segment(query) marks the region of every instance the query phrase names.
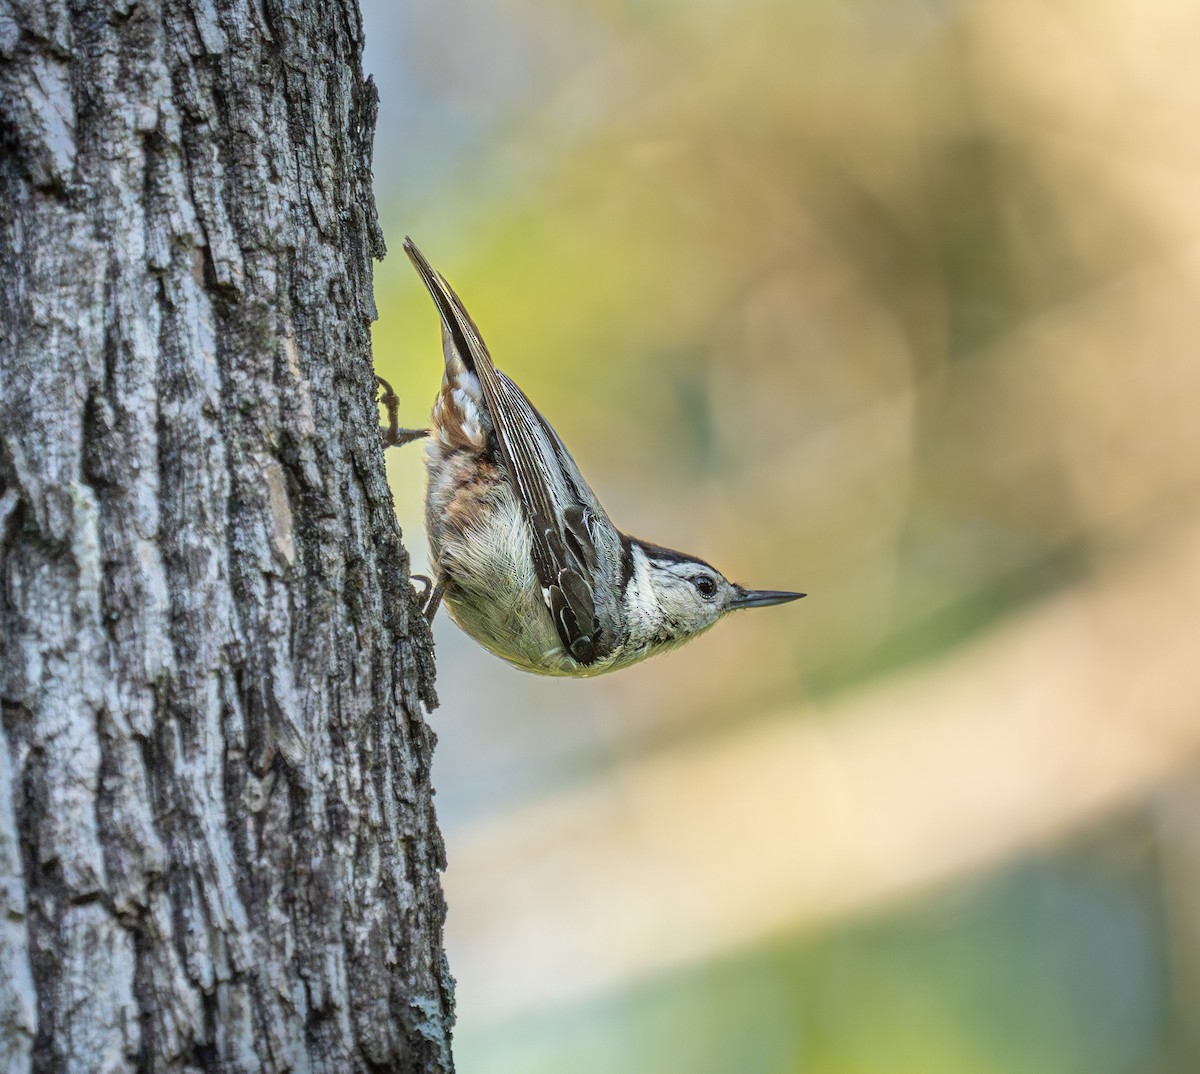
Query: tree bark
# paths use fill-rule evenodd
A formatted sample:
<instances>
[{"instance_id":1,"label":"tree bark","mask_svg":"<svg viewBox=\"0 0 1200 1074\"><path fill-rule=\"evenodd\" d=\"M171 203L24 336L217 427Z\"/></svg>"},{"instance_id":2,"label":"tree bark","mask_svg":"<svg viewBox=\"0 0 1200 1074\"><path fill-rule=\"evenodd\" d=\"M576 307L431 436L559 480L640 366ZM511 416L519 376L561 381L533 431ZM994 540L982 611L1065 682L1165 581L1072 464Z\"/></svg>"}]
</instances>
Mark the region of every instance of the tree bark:
<instances>
[{"instance_id":1,"label":"tree bark","mask_svg":"<svg viewBox=\"0 0 1200 1074\"><path fill-rule=\"evenodd\" d=\"M442 951L441 847L428 778L433 737L420 712L434 703L429 632L415 605L382 464L370 357L371 257L383 252L369 181L376 94L361 74L362 27L355 0L0 0L0 1071L450 1071L451 982Z\"/></svg>"}]
</instances>

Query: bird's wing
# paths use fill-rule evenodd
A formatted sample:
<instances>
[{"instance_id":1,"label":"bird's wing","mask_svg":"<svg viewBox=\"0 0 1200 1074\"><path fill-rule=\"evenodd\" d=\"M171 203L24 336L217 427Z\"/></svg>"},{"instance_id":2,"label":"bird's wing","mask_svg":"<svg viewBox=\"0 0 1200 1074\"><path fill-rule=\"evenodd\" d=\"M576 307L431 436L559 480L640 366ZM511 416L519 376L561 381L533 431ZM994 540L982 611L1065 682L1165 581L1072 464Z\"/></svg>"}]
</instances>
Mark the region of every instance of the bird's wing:
<instances>
[{"instance_id":1,"label":"bird's wing","mask_svg":"<svg viewBox=\"0 0 1200 1074\"><path fill-rule=\"evenodd\" d=\"M533 561L544 599L566 652L585 666L608 654L599 630L592 580L600 575L594 536L599 525L611 526L555 432L517 386L496 368L474 322L449 284L436 272L410 239L405 239L404 248L432 295L453 344L467 368L478 377L501 457L512 478L531 531Z\"/></svg>"}]
</instances>

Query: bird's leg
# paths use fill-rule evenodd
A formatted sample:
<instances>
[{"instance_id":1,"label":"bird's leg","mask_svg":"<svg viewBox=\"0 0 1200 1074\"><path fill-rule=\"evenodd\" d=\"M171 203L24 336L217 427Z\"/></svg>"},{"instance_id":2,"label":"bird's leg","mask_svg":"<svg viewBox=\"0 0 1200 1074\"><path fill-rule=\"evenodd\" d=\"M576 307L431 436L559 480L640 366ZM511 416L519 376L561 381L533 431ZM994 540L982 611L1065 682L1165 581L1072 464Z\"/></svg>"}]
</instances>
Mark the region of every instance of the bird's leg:
<instances>
[{"instance_id":1,"label":"bird's leg","mask_svg":"<svg viewBox=\"0 0 1200 1074\"><path fill-rule=\"evenodd\" d=\"M409 577L411 582L420 584L421 590L418 598L423 609L428 599L430 593L433 588L433 580L427 575L415 573L411 573Z\"/></svg>"},{"instance_id":2,"label":"bird's leg","mask_svg":"<svg viewBox=\"0 0 1200 1074\"><path fill-rule=\"evenodd\" d=\"M440 580L435 584L429 576L422 574L411 574L410 579L415 582L420 582L423 588L419 596L422 606L422 612L428 622L432 623L434 617L440 605L445 586L444 580Z\"/></svg>"},{"instance_id":3,"label":"bird's leg","mask_svg":"<svg viewBox=\"0 0 1200 1074\"><path fill-rule=\"evenodd\" d=\"M423 613L428 623L432 623L435 616L439 608L446 587L444 579L439 579L423 608Z\"/></svg>"},{"instance_id":4,"label":"bird's leg","mask_svg":"<svg viewBox=\"0 0 1200 1074\"><path fill-rule=\"evenodd\" d=\"M375 380L384 391L378 402L386 408L389 424L380 428L384 447L393 446L403 446L428 435L428 430L401 428L398 422L398 408L399 400L390 383L376 374Z\"/></svg>"}]
</instances>

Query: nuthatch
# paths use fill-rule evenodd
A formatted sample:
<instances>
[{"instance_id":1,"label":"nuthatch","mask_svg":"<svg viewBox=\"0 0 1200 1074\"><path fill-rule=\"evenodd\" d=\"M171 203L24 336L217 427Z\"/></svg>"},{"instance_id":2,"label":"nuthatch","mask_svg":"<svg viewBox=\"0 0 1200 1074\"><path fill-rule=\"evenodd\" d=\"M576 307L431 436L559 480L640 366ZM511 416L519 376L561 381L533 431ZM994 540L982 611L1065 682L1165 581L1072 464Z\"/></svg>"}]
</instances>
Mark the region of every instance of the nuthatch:
<instances>
[{"instance_id":1,"label":"nuthatch","mask_svg":"<svg viewBox=\"0 0 1200 1074\"><path fill-rule=\"evenodd\" d=\"M396 396L381 379L390 424L383 430L384 445L400 445L427 435L427 529L436 581L425 607L430 619L443 599L456 623L491 652L522 669L547 675L588 676L621 668L677 646L705 631L728 611L785 603L805 594L742 588L700 559L625 535L614 526L555 431L516 385L494 365L475 324L450 286L407 237L403 246L435 301L441 318L446 376L433 408L431 430L399 429Z\"/></svg>"}]
</instances>

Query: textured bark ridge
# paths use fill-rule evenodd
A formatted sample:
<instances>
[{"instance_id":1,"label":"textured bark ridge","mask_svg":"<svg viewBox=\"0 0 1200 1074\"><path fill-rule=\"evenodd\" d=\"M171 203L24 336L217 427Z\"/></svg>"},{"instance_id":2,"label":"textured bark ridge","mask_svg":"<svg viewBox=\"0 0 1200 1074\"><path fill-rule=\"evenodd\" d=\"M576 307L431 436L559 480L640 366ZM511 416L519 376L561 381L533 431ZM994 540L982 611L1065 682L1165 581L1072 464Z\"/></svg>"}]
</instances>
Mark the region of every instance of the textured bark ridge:
<instances>
[{"instance_id":1,"label":"textured bark ridge","mask_svg":"<svg viewBox=\"0 0 1200 1074\"><path fill-rule=\"evenodd\" d=\"M432 737L420 714L433 700L429 635L409 593L407 564L383 474L370 358L371 256L383 253L369 182L376 95L360 73L361 25L355 0L0 0L0 1070L6 1072L224 1071L450 1071L451 982L442 956L441 846L428 782Z\"/></svg>"}]
</instances>

